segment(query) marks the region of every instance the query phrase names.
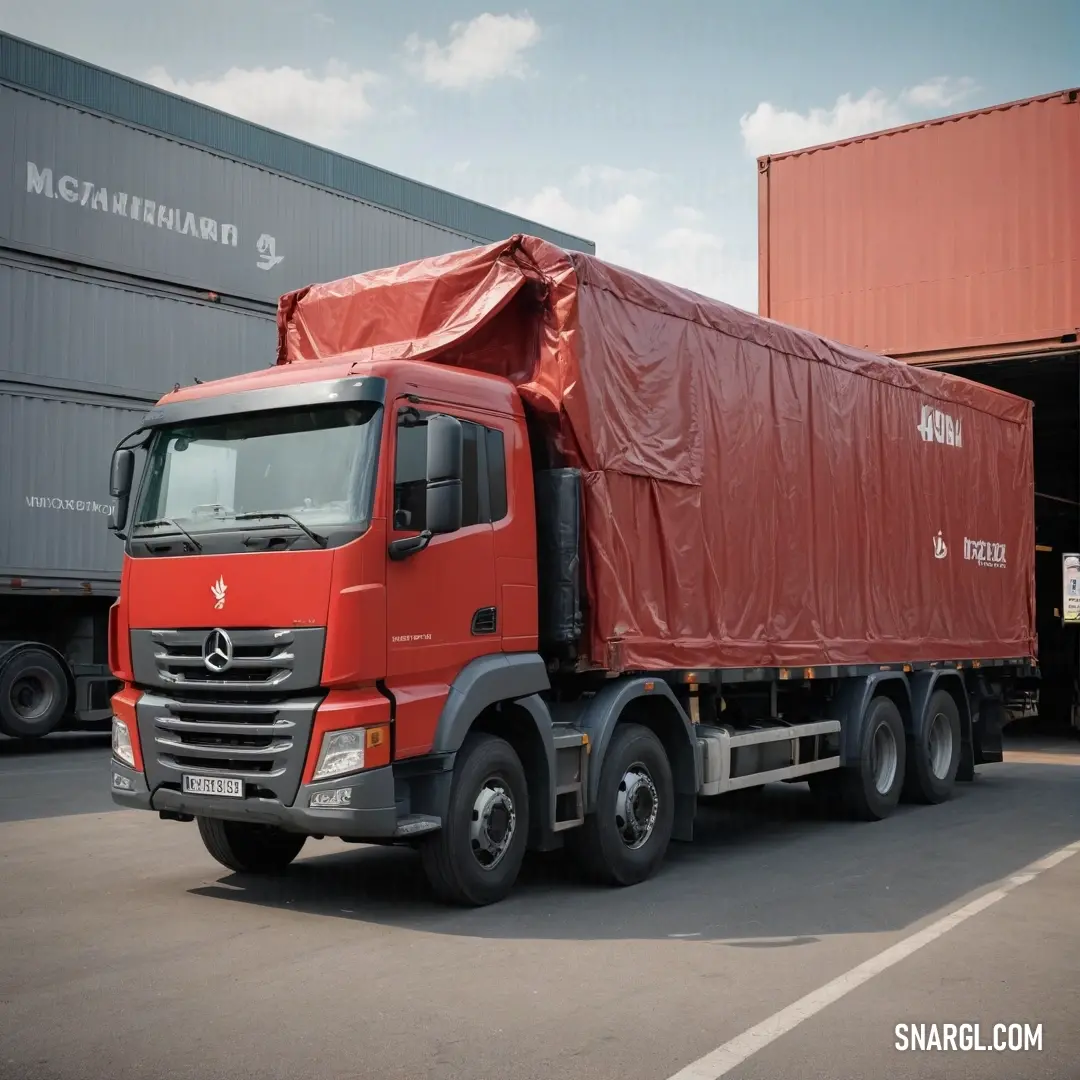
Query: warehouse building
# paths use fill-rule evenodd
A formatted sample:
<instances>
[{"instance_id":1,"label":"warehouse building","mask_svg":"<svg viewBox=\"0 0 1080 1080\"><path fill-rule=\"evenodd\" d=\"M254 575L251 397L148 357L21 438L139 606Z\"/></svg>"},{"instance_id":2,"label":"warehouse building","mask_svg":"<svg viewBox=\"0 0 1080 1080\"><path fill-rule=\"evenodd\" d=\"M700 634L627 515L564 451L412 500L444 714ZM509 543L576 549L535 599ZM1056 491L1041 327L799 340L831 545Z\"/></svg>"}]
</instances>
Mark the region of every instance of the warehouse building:
<instances>
[{"instance_id":1,"label":"warehouse building","mask_svg":"<svg viewBox=\"0 0 1080 1080\"><path fill-rule=\"evenodd\" d=\"M933 366L1026 397L1035 404L1036 612L1041 670L1039 717L1042 726L1064 731L1080 727L1080 602L1068 603L1070 558L1080 552L1080 231L1080 93L1074 89L759 160L759 309L764 315L915 364Z\"/></svg>"},{"instance_id":2,"label":"warehouse building","mask_svg":"<svg viewBox=\"0 0 1080 1080\"><path fill-rule=\"evenodd\" d=\"M218 378L273 363L276 343L275 306L279 294L308 284L474 246L528 231L569 249L595 252L589 242L305 143L0 32L0 347L0 644L0 732L32 733L52 727L61 708L87 718L107 716L106 628L108 607L117 590L122 546L106 531L110 453L147 406L175 384Z\"/></svg>"}]
</instances>

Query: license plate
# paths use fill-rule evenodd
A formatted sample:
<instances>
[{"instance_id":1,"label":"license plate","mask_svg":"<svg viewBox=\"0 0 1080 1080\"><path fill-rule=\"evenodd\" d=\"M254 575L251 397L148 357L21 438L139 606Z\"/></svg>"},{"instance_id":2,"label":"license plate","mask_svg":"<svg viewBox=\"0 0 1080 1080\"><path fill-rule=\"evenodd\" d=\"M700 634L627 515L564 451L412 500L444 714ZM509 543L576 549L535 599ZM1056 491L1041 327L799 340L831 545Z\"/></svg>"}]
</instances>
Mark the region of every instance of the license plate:
<instances>
[{"instance_id":1,"label":"license plate","mask_svg":"<svg viewBox=\"0 0 1080 1080\"><path fill-rule=\"evenodd\" d=\"M243 781L239 779L192 775L183 775L183 790L185 794L219 796L237 798L243 798Z\"/></svg>"}]
</instances>

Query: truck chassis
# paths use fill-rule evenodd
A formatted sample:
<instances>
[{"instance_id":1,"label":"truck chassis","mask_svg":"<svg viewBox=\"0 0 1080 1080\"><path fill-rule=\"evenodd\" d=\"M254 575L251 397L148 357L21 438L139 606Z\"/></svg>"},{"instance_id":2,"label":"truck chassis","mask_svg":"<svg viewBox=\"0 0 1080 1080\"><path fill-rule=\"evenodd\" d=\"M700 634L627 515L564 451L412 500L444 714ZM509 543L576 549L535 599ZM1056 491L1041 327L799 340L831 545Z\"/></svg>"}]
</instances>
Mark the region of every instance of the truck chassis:
<instances>
[{"instance_id":1,"label":"truck chassis","mask_svg":"<svg viewBox=\"0 0 1080 1080\"><path fill-rule=\"evenodd\" d=\"M158 811L163 819L197 821L206 847L219 862L238 873L279 873L287 867L310 837L418 847L435 894L447 902L477 906L501 900L512 888L526 851L568 847L588 879L613 885L634 885L657 872L671 841L692 841L698 801L775 782L808 782L815 793L847 816L867 821L885 819L901 800L933 804L949 799L956 781L973 781L977 765L1001 760L1007 686L1035 674L1031 661L1017 659L835 668L641 672L608 678L599 673L554 682L540 654L499 654L479 658L461 671L447 697L431 753L326 781L299 785L292 803L258 796L260 751L252 749L247 777L232 762L220 774L243 778L247 798L184 794L178 775L150 790L145 775L113 757L112 792L119 803ZM175 753L183 730L185 753L210 758L243 756L235 741L261 733L240 715L229 720L206 701L188 721L169 720L176 703L154 693L140 698L134 718L145 755Z\"/></svg>"}]
</instances>

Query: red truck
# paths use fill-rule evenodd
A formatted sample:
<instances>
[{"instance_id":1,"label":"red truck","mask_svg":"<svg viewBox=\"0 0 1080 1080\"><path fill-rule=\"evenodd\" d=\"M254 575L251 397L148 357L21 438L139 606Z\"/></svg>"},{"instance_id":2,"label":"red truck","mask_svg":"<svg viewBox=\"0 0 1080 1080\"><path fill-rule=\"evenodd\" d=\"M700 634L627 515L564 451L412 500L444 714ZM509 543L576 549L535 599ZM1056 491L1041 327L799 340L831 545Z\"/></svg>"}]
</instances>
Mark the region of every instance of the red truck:
<instances>
[{"instance_id":1,"label":"red truck","mask_svg":"<svg viewBox=\"0 0 1080 1080\"><path fill-rule=\"evenodd\" d=\"M1036 675L1031 403L1006 393L833 343L527 236L497 244L306 288L279 301L277 365L253 374L182 388L164 397L112 458L113 528L126 543L120 596L110 615L110 667L124 686L114 697L112 793L115 802L197 825L210 855L235 872L281 873L311 837L417 846L435 893L446 901L480 906L506 896L527 851L567 846L590 879L629 886L654 874L672 840L691 841L699 799L776 782L804 782L848 815L884 819L902 798L938 804L981 763L1000 761L1006 697Z\"/></svg>"}]
</instances>

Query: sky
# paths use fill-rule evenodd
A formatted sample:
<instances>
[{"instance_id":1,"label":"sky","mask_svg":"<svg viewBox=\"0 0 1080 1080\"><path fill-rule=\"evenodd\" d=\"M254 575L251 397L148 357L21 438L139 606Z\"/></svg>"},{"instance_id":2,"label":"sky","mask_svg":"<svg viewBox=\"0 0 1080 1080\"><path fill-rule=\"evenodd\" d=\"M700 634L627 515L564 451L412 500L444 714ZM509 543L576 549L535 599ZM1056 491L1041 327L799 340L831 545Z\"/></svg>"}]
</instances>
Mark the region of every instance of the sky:
<instances>
[{"instance_id":1,"label":"sky","mask_svg":"<svg viewBox=\"0 0 1080 1080\"><path fill-rule=\"evenodd\" d=\"M1080 4L1073 0L908 0L904 3L776 0L673 0L649 4L632 0L535 0L526 7L460 0L418 0L394 4L369 0L180 0L158 6L146 0L48 1L0 0L0 29L377 165L593 240L604 258L754 311L757 305L757 157L1079 85Z\"/></svg>"}]
</instances>

